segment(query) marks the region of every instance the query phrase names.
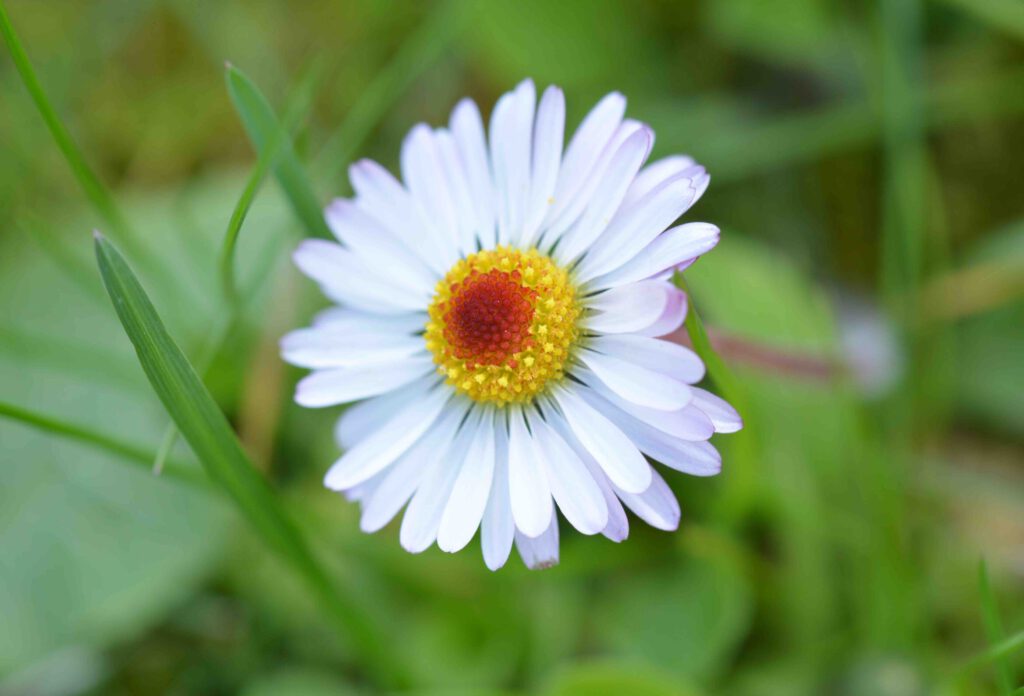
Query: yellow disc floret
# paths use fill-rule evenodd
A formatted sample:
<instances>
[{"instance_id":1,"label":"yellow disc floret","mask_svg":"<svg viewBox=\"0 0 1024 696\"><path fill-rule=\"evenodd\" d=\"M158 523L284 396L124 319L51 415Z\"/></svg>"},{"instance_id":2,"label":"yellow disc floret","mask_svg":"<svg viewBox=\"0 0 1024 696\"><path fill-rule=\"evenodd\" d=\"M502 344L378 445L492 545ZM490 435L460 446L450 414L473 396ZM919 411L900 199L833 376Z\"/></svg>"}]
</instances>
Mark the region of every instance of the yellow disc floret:
<instances>
[{"instance_id":1,"label":"yellow disc floret","mask_svg":"<svg viewBox=\"0 0 1024 696\"><path fill-rule=\"evenodd\" d=\"M427 346L448 383L474 400L502 405L512 402L527 402L564 374L564 369L578 335L576 324L580 311L575 290L568 273L547 256L534 249L526 250L499 247L473 254L458 262L438 285L431 305L425 335Z\"/></svg>"}]
</instances>

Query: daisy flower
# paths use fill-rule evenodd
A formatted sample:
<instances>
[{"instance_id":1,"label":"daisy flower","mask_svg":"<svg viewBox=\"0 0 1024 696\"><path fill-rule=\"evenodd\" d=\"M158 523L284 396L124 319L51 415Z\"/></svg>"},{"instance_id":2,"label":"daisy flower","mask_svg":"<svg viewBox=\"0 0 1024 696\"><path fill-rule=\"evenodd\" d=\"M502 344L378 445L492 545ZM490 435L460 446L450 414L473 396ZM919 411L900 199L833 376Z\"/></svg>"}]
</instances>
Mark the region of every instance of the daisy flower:
<instances>
[{"instance_id":1,"label":"daisy flower","mask_svg":"<svg viewBox=\"0 0 1024 696\"><path fill-rule=\"evenodd\" d=\"M694 351L662 338L681 327L688 300L670 278L716 245L720 230L707 223L672 224L703 194L710 180L703 167L681 155L646 164L655 136L647 125L624 117L626 98L614 92L594 106L563 150L565 108L562 90L549 86L537 103L534 85L529 79L497 101L486 133L478 107L468 98L456 105L447 128L413 127L401 147L401 181L375 162L363 159L349 169L354 198L333 200L324 214L338 241L305 240L294 254L295 264L337 304L282 340L283 359L314 371L298 383L295 400L304 407L322 407L354 402L341 416L334 434L344 453L325 474L325 486L361 503L361 529L379 531L405 507L400 533L402 547L417 554L435 543L449 553L464 548L479 528L484 561L493 570L505 564L514 543L531 569L558 563L558 510L576 530L620 541L629 533L624 507L655 528L675 530L681 513L673 492L650 462L699 477L719 473L722 458L708 441L714 432L735 432L743 424L729 404L695 385L704 377L704 366Z\"/></svg>"}]
</instances>

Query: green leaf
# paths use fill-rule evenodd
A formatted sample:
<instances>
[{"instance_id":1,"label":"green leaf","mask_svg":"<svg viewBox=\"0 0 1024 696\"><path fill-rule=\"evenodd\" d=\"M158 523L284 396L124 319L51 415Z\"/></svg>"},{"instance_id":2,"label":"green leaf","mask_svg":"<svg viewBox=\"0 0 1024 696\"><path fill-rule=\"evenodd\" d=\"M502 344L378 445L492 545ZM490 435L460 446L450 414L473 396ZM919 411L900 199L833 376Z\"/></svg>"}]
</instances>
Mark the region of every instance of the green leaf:
<instances>
[{"instance_id":1,"label":"green leaf","mask_svg":"<svg viewBox=\"0 0 1024 696\"><path fill-rule=\"evenodd\" d=\"M673 674L697 681L704 681L720 674L749 630L752 616L753 597L747 580L729 559L708 554L689 559L679 566L662 570L624 574L615 581L607 596L595 603L591 613L594 625L594 637L617 655L647 662Z\"/></svg>"},{"instance_id":2,"label":"green leaf","mask_svg":"<svg viewBox=\"0 0 1024 696\"><path fill-rule=\"evenodd\" d=\"M1004 632L998 609L992 589L985 560L979 562L979 589L983 621L990 645L996 645L1004 638ZM994 664L999 692L1003 696L1007 696L1013 692L1013 675L1009 661L1004 657L999 657Z\"/></svg>"},{"instance_id":3,"label":"green leaf","mask_svg":"<svg viewBox=\"0 0 1024 696\"><path fill-rule=\"evenodd\" d=\"M323 218L321 205L298 158L290 139L286 137L274 166L274 172L294 211L309 235L324 238L332 237ZM270 104L252 81L237 68L228 63L225 73L228 91L249 137L258 152L262 152L272 144L276 133L281 129L279 122Z\"/></svg>"},{"instance_id":4,"label":"green leaf","mask_svg":"<svg viewBox=\"0 0 1024 696\"><path fill-rule=\"evenodd\" d=\"M265 481L252 466L225 417L180 349L168 333L148 297L124 259L108 240L96 232L95 249L103 280L123 326L134 346L140 362L153 388L210 477L225 490L258 535L294 569L323 604L340 634L353 637L352 644L381 681L388 684L401 683L402 675L374 625L355 601L341 594L313 555L308 545Z\"/></svg>"}]
</instances>

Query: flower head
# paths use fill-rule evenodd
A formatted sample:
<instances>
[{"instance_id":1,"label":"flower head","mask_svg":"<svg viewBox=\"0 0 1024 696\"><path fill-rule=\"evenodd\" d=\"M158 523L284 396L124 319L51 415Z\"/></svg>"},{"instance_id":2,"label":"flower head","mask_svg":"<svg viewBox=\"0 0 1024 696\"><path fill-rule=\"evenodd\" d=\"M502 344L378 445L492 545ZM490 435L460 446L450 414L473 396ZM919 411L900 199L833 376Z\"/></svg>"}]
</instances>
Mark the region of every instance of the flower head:
<instances>
[{"instance_id":1,"label":"flower head","mask_svg":"<svg viewBox=\"0 0 1024 696\"><path fill-rule=\"evenodd\" d=\"M542 567L558 562L558 510L578 531L622 541L629 531L623 505L656 528L676 529L680 511L674 495L648 460L697 476L717 474L722 462L709 437L741 428L739 416L725 401L693 385L705 376L702 361L687 348L660 338L678 330L684 319L688 302L670 278L717 244L719 229L704 223L673 224L705 191L710 177L688 157L673 156L646 165L654 135L646 125L624 118L625 98L613 92L593 107L563 152L564 98L558 87L548 87L537 105L533 83L527 80L497 101L487 135L475 103L465 99L454 109L448 129L416 125L402 145L400 182L375 162L362 160L350 168L354 199L333 201L325 215L340 243L306 240L295 253L296 264L338 304L281 341L285 360L314 370L297 387L296 402L314 407L359 401L342 414L335 435L345 454L328 470L324 485L362 503L361 527L370 533L383 527L405 507L399 540L408 551L419 552L434 544L452 553L467 545L479 527L485 562L492 570L504 565L514 542L528 567Z\"/></svg>"}]
</instances>

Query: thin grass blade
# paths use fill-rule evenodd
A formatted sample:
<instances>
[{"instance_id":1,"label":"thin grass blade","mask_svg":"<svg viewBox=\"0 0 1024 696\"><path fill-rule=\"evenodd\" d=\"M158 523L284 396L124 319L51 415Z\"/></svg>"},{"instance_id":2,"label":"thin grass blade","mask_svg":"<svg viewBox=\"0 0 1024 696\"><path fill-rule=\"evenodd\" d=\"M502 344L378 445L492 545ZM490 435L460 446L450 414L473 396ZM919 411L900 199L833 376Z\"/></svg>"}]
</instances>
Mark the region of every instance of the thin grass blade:
<instances>
[{"instance_id":1,"label":"thin grass blade","mask_svg":"<svg viewBox=\"0 0 1024 696\"><path fill-rule=\"evenodd\" d=\"M191 365L164 326L150 300L122 256L106 238L96 232L95 249L104 284L151 385L212 480L226 491L255 532L298 573L323 605L335 628L352 642L363 661L382 683L393 686L402 681L400 667L382 641L381 635L360 606L340 593L329 576L314 556L306 541L269 486L252 465L225 417Z\"/></svg>"},{"instance_id":2,"label":"thin grass blade","mask_svg":"<svg viewBox=\"0 0 1024 696\"><path fill-rule=\"evenodd\" d=\"M280 148L273 170L293 209L309 235L324 238L331 237L322 213L322 207L300 162L289 137L285 139ZM251 80L237 68L230 64L226 66L225 77L229 94L249 137L259 153L271 146L277 132L281 129L278 119L268 101Z\"/></svg>"},{"instance_id":3,"label":"thin grass blade","mask_svg":"<svg viewBox=\"0 0 1024 696\"><path fill-rule=\"evenodd\" d=\"M983 622L989 643L994 646L1004 639L1004 632L1000 616L991 585L986 563L983 558L979 564L979 590ZM1009 696L1013 691L1013 673L1009 662L1004 655L994 661L997 685L1001 696Z\"/></svg>"},{"instance_id":4,"label":"thin grass blade","mask_svg":"<svg viewBox=\"0 0 1024 696\"><path fill-rule=\"evenodd\" d=\"M143 468L147 467L152 458L152 453L142 448L88 428L63 421L44 414L0 401L0 416L52 435L89 445L109 453ZM178 462L169 461L164 470L169 477L199 487L208 488L209 482L205 475Z\"/></svg>"}]
</instances>

